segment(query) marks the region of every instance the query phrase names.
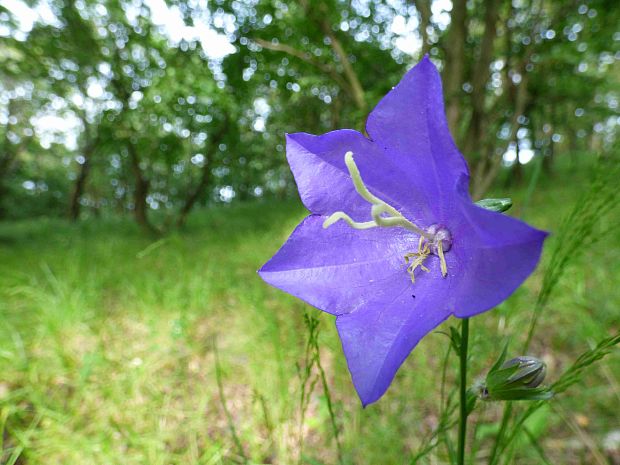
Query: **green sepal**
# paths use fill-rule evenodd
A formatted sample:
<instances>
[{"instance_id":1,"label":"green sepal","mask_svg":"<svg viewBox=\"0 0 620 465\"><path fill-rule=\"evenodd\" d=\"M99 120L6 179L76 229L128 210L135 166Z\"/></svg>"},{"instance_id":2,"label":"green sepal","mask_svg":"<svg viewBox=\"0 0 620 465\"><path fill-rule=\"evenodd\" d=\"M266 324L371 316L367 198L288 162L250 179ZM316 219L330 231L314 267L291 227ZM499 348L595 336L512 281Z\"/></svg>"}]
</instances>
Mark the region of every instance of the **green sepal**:
<instances>
[{"instance_id":1,"label":"green sepal","mask_svg":"<svg viewBox=\"0 0 620 465\"><path fill-rule=\"evenodd\" d=\"M467 390L466 400L466 404L467 414L469 415L475 408L476 403L479 397L475 389L476 388L471 388Z\"/></svg>"},{"instance_id":2,"label":"green sepal","mask_svg":"<svg viewBox=\"0 0 620 465\"><path fill-rule=\"evenodd\" d=\"M528 401L537 400L548 400L553 397L553 393L548 387L540 387L536 388L513 388L496 390L489 394L489 398L486 400L501 401L530 400Z\"/></svg>"},{"instance_id":3,"label":"green sepal","mask_svg":"<svg viewBox=\"0 0 620 465\"><path fill-rule=\"evenodd\" d=\"M460 352L461 342L461 335L458 329L452 326L450 326L450 334L449 336L451 341L452 347L456 354Z\"/></svg>"},{"instance_id":4,"label":"green sepal","mask_svg":"<svg viewBox=\"0 0 620 465\"><path fill-rule=\"evenodd\" d=\"M490 374L498 370L502 366L505 361L507 355L508 343L507 341L504 345L504 346L500 355L491 368L489 372L489 374Z\"/></svg>"}]
</instances>

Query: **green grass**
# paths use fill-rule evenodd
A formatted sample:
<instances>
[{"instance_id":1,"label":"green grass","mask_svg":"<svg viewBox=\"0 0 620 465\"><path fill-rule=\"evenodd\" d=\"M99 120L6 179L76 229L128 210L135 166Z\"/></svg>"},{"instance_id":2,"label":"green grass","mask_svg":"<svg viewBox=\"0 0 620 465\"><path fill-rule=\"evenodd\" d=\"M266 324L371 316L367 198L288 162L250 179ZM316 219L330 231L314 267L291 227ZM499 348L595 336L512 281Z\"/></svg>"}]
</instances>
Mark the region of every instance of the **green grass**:
<instances>
[{"instance_id":1,"label":"green grass","mask_svg":"<svg viewBox=\"0 0 620 465\"><path fill-rule=\"evenodd\" d=\"M449 340L440 333L429 334L407 360L383 400L363 410L351 384L332 319L263 283L254 271L276 251L305 212L296 202L264 202L200 211L192 217L187 230L158 240L143 236L129 220L109 219L70 225L60 220L36 220L0 225L0 463L45 464L218 464L239 462L297 464L300 454L300 430L304 437L304 463L337 464L337 451L326 401L320 382L313 387L304 424L300 426L299 398L302 385L297 366L303 367L308 333L303 317L306 311L320 318L319 346L342 443L345 464L406 464L438 421L442 361ZM548 361L550 381L595 341L620 330L620 236L615 231L593 247L583 244L586 252L566 272L543 314L530 352ZM620 424L620 359L617 352L589 370L586 380L531 419L529 427L555 463L593 463L595 453L604 454L602 439ZM539 269L506 303L472 321L472 375L482 375L490 367L506 337L511 337L515 351L524 337L548 256ZM567 187L552 183L537 190L529 202L525 218L539 227L554 231L585 187L582 182ZM478 458L487 454L501 409L488 403L474 413ZM532 446L520 447L514 463L541 463ZM456 358L449 364L448 391L455 388ZM442 450L436 450L423 463L446 463ZM616 225L620 219L617 208L600 227ZM527 196L523 188L514 194L516 207ZM220 393L216 379L218 369L223 385ZM231 426L243 449L236 445Z\"/></svg>"}]
</instances>

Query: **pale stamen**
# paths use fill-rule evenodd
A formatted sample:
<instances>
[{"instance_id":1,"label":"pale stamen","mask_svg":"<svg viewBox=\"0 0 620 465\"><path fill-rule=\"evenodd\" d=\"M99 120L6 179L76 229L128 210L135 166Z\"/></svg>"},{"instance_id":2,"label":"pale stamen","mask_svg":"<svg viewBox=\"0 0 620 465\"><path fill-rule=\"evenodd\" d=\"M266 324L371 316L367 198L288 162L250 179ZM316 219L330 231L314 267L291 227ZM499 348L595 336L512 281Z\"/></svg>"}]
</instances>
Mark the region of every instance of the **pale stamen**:
<instances>
[{"instance_id":1,"label":"pale stamen","mask_svg":"<svg viewBox=\"0 0 620 465\"><path fill-rule=\"evenodd\" d=\"M421 236L418 245L418 252L413 252L405 254L405 262L408 264L407 271L410 275L413 284L415 282L415 277L414 272L418 267L426 272L430 271L423 263L430 254L431 252L429 244L424 238L425 237Z\"/></svg>"},{"instance_id":2,"label":"pale stamen","mask_svg":"<svg viewBox=\"0 0 620 465\"><path fill-rule=\"evenodd\" d=\"M440 265L442 276L445 278L447 275L447 265L444 254L443 247L443 241L439 240L437 245L438 255L440 259Z\"/></svg>"}]
</instances>

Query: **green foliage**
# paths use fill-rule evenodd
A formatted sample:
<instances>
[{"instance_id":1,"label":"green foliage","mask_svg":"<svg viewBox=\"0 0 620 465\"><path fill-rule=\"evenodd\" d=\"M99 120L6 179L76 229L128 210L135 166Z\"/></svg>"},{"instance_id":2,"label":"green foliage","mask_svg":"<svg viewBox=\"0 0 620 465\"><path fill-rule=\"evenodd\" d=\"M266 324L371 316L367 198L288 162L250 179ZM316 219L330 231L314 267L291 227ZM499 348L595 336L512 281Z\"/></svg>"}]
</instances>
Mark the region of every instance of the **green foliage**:
<instances>
[{"instance_id":1,"label":"green foliage","mask_svg":"<svg viewBox=\"0 0 620 465\"><path fill-rule=\"evenodd\" d=\"M551 385L551 390L558 394L563 393L571 386L583 380L584 370L602 359L609 354L614 347L620 343L620 333L602 340L597 345L597 346L582 353L577 359L561 376L558 380ZM540 400L533 403L523 412L516 418L515 423L511 431L506 438L501 438L495 457L501 459L503 453L513 442L522 431L526 431L526 435L530 436L524 425L534 414L546 404L547 400Z\"/></svg>"},{"instance_id":2,"label":"green foliage","mask_svg":"<svg viewBox=\"0 0 620 465\"><path fill-rule=\"evenodd\" d=\"M609 354L616 345L620 344L620 333L602 340L593 348L582 353L570 367L562 375L557 381L553 383L552 387L557 393L561 393L565 391L571 386L582 380L583 376L583 371L591 365L599 361Z\"/></svg>"},{"instance_id":3,"label":"green foliage","mask_svg":"<svg viewBox=\"0 0 620 465\"><path fill-rule=\"evenodd\" d=\"M557 239L550 252L551 257L545 271L541 288L531 314L529 326L524 344L524 353L529 349L542 313L554 289L571 264L590 248L608 237L609 231L601 230L601 225L605 224L606 217L618 206L618 194L615 184L619 170L618 166L610 160L601 160L594 170L593 177L585 194L579 197L569 214L564 219L557 234ZM500 428L494 444L489 463L493 465L500 460L501 454L521 431L525 420L543 404L539 402L529 407L523 415L515 421L512 431L505 437L513 413L512 405L506 404ZM569 370L565 373L571 381L566 387L577 381L582 369ZM600 357L590 357L587 353L580 356L591 363L601 358L608 352L602 352ZM555 384L550 387L553 392L562 392L555 389ZM607 347L605 338L601 343L603 347ZM559 386L565 389L563 382ZM574 377L569 373L574 373Z\"/></svg>"},{"instance_id":4,"label":"green foliage","mask_svg":"<svg viewBox=\"0 0 620 465\"><path fill-rule=\"evenodd\" d=\"M229 463L239 455L229 428L232 423L249 461L294 463L299 458L299 424L301 383L295 364L303 370L318 352L306 350L309 334L303 314L314 310L256 280L255 271L304 214L302 206L281 201L226 206L191 216L184 231L153 240L126 220L105 217L72 225L52 219L1 224L0 228L0 419L6 455L32 463L111 463L122 457L127 464L160 463ZM308 400L304 424L304 455L322 464L338 463L335 433L327 402L330 398L345 463L415 463L414 456L422 453L417 463L449 462L456 407L453 357L445 357L450 344L446 335L429 335L407 361L384 401L362 410L355 395L332 321L326 317L316 338L329 395L325 391L318 366L314 363L304 395ZM617 270L606 265L619 246L617 235L607 235L605 253L584 252L590 269L606 271L588 275L589 291L582 296L580 266L569 267L549 301L562 311L543 313L539 323L545 337L535 338L536 352L553 356L548 377L553 383L592 340L604 339L618 324ZM527 318L544 274L544 267L497 311L476 320L471 345L472 375L485 374L497 355L500 340L507 336L517 342ZM614 353L583 372L586 376L572 388L575 395L560 395L565 408L591 416L590 433L601 439L616 423L612 382L618 383L618 356ZM527 219L543 226L559 223L586 188L568 191L562 186L552 185L536 192ZM543 408L536 424L525 423L553 463L564 463L573 455L571 431ZM489 437L480 438L473 425L496 421L499 413L493 403L478 402L471 430L479 439L473 449L481 454L488 452ZM537 454L520 432L514 440L525 441L513 463L537 462ZM213 339L216 335L222 386L218 388ZM512 317L507 330L497 331L500 320ZM606 224L615 224L618 218L616 209L609 213ZM222 406L223 398L233 420L229 424ZM608 381L601 368L607 364L612 381ZM581 323L570 326L562 318ZM550 444L546 437L561 438ZM449 333L449 321L441 330ZM515 421L523 411L515 410Z\"/></svg>"},{"instance_id":5,"label":"green foliage","mask_svg":"<svg viewBox=\"0 0 620 465\"><path fill-rule=\"evenodd\" d=\"M234 420L228 407L223 384L222 375L222 370L219 358L216 339L214 337L213 342L213 352L215 356L215 369L216 381L218 388L218 392L223 410L225 414L229 430L237 451L238 458L241 463L245 463L249 462L245 454L243 446L238 436L234 422Z\"/></svg>"},{"instance_id":6,"label":"green foliage","mask_svg":"<svg viewBox=\"0 0 620 465\"><path fill-rule=\"evenodd\" d=\"M305 457L303 447L305 420L309 404L316 385L320 382L328 412L334 440L336 445L338 461L341 465L344 463L339 429L334 411L332 398L327 380L326 374L321 363L319 344L318 340L320 327L319 328L320 320L313 316L306 313L304 316L304 321L308 334L303 367L297 366L298 374L300 381L301 388L299 405L300 411L300 417L299 432L300 444L299 448L301 457ZM317 373L312 373L316 369Z\"/></svg>"},{"instance_id":7,"label":"green foliage","mask_svg":"<svg viewBox=\"0 0 620 465\"><path fill-rule=\"evenodd\" d=\"M580 257L583 252L605 238L611 231L601 231L600 226L606 217L613 209L618 207L620 196L616 187L617 177L620 173L620 168L614 160L602 160L596 167L589 187L585 194L580 197L570 213L563 221L557 233L558 239L552 248L550 261L544 276L542 285L532 315L525 345L526 351L531 341L538 319L552 292L571 263Z\"/></svg>"}]
</instances>

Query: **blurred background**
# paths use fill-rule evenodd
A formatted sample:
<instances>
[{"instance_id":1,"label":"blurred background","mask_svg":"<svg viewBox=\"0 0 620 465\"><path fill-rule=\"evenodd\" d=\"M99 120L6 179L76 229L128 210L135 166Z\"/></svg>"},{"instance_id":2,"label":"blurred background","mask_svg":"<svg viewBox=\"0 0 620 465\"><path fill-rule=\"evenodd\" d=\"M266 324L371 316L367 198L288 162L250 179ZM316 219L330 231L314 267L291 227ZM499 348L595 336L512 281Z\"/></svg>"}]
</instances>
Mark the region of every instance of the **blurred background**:
<instances>
[{"instance_id":1,"label":"blurred background","mask_svg":"<svg viewBox=\"0 0 620 465\"><path fill-rule=\"evenodd\" d=\"M442 335L430 335L407 361L384 400L363 411L353 390L331 319L264 285L255 274L304 215L285 157L284 133L301 131L318 134L339 128L363 129L368 111L426 53L442 72L447 115L455 140L471 166L473 196L511 196L516 202L512 213L553 232L587 192L601 160L614 161L618 152L620 61L620 7L617 1L485 0L235 0L0 0L0 464L319 463L410 463L438 421L439 371L448 344ZM576 242L574 263L565 271L531 350L549 363L550 375L600 338L618 330L620 323L617 261L620 257L619 214L616 207L594 214L593 231L608 231L602 241ZM620 463L620 360L616 353L592 371L577 393L542 411L505 463ZM542 270L497 311L474 320L474 373L487 370L506 336L522 340L549 256L544 256ZM484 463L499 411L489 406L479 414L472 461ZM305 351L309 333L317 330L322 371ZM446 463L441 451L432 451L419 463ZM322 322L316 329L303 318L306 312ZM323 371L330 391L318 380Z\"/></svg>"}]
</instances>

